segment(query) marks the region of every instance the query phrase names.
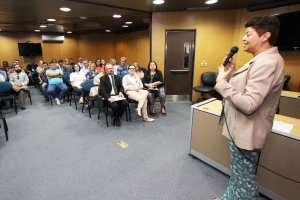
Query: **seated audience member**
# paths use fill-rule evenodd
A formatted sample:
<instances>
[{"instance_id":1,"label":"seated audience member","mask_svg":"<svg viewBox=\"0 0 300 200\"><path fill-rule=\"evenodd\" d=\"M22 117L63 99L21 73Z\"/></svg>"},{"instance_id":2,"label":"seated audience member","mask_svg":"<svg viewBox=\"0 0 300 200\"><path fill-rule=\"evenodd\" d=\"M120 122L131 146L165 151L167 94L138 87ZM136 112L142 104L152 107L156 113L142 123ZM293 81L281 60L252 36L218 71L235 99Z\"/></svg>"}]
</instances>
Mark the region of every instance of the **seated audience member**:
<instances>
[{"instance_id":1,"label":"seated audience member","mask_svg":"<svg viewBox=\"0 0 300 200\"><path fill-rule=\"evenodd\" d=\"M95 68L95 64L93 63L91 63L89 67L89 71L87 72L86 77L89 81L90 80L95 79L93 78L99 74L100 73L96 71Z\"/></svg>"},{"instance_id":2,"label":"seated audience member","mask_svg":"<svg viewBox=\"0 0 300 200\"><path fill-rule=\"evenodd\" d=\"M13 61L11 67L10 65L9 70L12 69L14 69L15 63L15 61Z\"/></svg>"},{"instance_id":3,"label":"seated audience member","mask_svg":"<svg viewBox=\"0 0 300 200\"><path fill-rule=\"evenodd\" d=\"M62 59L61 59L59 60L58 61L58 69L62 70L64 73L64 64Z\"/></svg>"},{"instance_id":4,"label":"seated audience member","mask_svg":"<svg viewBox=\"0 0 300 200\"><path fill-rule=\"evenodd\" d=\"M36 79L38 79L38 74L37 69L38 65L35 63L33 59L31 59L30 63L27 65L26 72L30 81L30 83L34 84Z\"/></svg>"},{"instance_id":5,"label":"seated audience member","mask_svg":"<svg viewBox=\"0 0 300 200\"><path fill-rule=\"evenodd\" d=\"M43 62L43 67L44 71L42 71L39 77L40 77L41 83L40 81L42 91L44 98L45 98L44 103L49 102L48 94L47 89L48 82L46 72L48 68L48 64L47 62Z\"/></svg>"},{"instance_id":6,"label":"seated audience member","mask_svg":"<svg viewBox=\"0 0 300 200\"><path fill-rule=\"evenodd\" d=\"M124 89L122 85L120 77L114 75L114 70L111 64L107 63L105 67L106 73L106 75L101 77L100 80L100 91L101 95L105 100L110 108L111 108L113 112L112 117L112 121L113 125L116 124L117 126L121 126L121 122L120 118L122 118L123 114L128 106L128 104L127 100L123 100L115 101L115 99L111 96L115 96L117 95L120 97L124 97L123 93Z\"/></svg>"},{"instance_id":7,"label":"seated audience member","mask_svg":"<svg viewBox=\"0 0 300 200\"><path fill-rule=\"evenodd\" d=\"M93 81L94 85L100 85L100 79L101 77L106 75L105 71L98 74L98 75L94 77Z\"/></svg>"},{"instance_id":8,"label":"seated audience member","mask_svg":"<svg viewBox=\"0 0 300 200\"><path fill-rule=\"evenodd\" d=\"M135 72L139 77L141 80L142 80L144 76L144 72L140 69L140 67L138 63L134 63L133 65L135 68Z\"/></svg>"},{"instance_id":9,"label":"seated audience member","mask_svg":"<svg viewBox=\"0 0 300 200\"><path fill-rule=\"evenodd\" d=\"M116 64L116 60L114 58L110 58L110 59L109 63L113 66L114 70L114 74L117 75L118 64L117 66Z\"/></svg>"},{"instance_id":10,"label":"seated audience member","mask_svg":"<svg viewBox=\"0 0 300 200\"><path fill-rule=\"evenodd\" d=\"M0 67L0 71L1 70L7 73L9 70L9 65L7 61L3 61L3 65Z\"/></svg>"},{"instance_id":11,"label":"seated audience member","mask_svg":"<svg viewBox=\"0 0 300 200\"><path fill-rule=\"evenodd\" d=\"M156 95L157 96L160 98L161 110L162 115L166 116L165 105L165 98L166 100L165 91L163 85L164 85L163 78L163 76L160 70L157 69L157 64L153 61L151 61L148 65L148 73L145 74L143 80L143 82L144 86L148 88L148 95L151 106L151 114L152 116L155 115L155 108L154 103Z\"/></svg>"},{"instance_id":12,"label":"seated audience member","mask_svg":"<svg viewBox=\"0 0 300 200\"><path fill-rule=\"evenodd\" d=\"M41 59L39 62L38 68L37 66L37 71L39 80L39 84L42 84L42 79L41 81L40 75L44 70L43 62L44 63Z\"/></svg>"},{"instance_id":13,"label":"seated audience member","mask_svg":"<svg viewBox=\"0 0 300 200\"><path fill-rule=\"evenodd\" d=\"M79 60L78 64L81 70L84 66L83 63L83 58L80 57Z\"/></svg>"},{"instance_id":14,"label":"seated audience member","mask_svg":"<svg viewBox=\"0 0 300 200\"><path fill-rule=\"evenodd\" d=\"M96 59L95 64L96 70L99 74L100 73L105 71L105 67L101 65L101 59L97 58L99 59Z\"/></svg>"},{"instance_id":15,"label":"seated audience member","mask_svg":"<svg viewBox=\"0 0 300 200\"><path fill-rule=\"evenodd\" d=\"M129 74L124 76L122 81L123 87L128 96L129 99L134 99L132 100L138 101L138 105L137 109L136 109L139 116L142 116L141 114L141 110L142 110L143 118L143 120L147 122L151 122L155 120L153 119L148 117L147 110L147 100L148 92L147 90L143 90L143 85L139 77L135 72L136 67L132 65L128 67Z\"/></svg>"},{"instance_id":16,"label":"seated audience member","mask_svg":"<svg viewBox=\"0 0 300 200\"><path fill-rule=\"evenodd\" d=\"M72 58L69 59L69 64L72 70L72 72L75 70L73 69L75 64L74 61L74 59Z\"/></svg>"},{"instance_id":17,"label":"seated audience member","mask_svg":"<svg viewBox=\"0 0 300 200\"><path fill-rule=\"evenodd\" d=\"M83 75L86 75L89 69L88 70L89 64L88 62L85 58L83 61L83 67L79 70L85 74ZM80 66L79 63L78 65Z\"/></svg>"},{"instance_id":18,"label":"seated audience member","mask_svg":"<svg viewBox=\"0 0 300 200\"><path fill-rule=\"evenodd\" d=\"M19 64L16 64L15 67L15 72L10 75L10 82L12 85L14 91L18 92L18 96L20 104L21 109L24 110L26 109L25 104L25 100L26 94L24 90L28 90L27 84L28 86L29 80L27 74L22 72L21 68Z\"/></svg>"},{"instance_id":19,"label":"seated audience member","mask_svg":"<svg viewBox=\"0 0 300 200\"><path fill-rule=\"evenodd\" d=\"M3 75L1 73L0 75L0 82L5 82L5 79Z\"/></svg>"},{"instance_id":20,"label":"seated audience member","mask_svg":"<svg viewBox=\"0 0 300 200\"><path fill-rule=\"evenodd\" d=\"M9 78L12 73L15 73L15 68L13 67L13 68L10 69L7 73L7 76ZM21 68L21 71L24 73L26 72ZM14 64L14 67L16 64ZM15 62L14 62L15 63ZM21 66L20 66L21 67Z\"/></svg>"},{"instance_id":21,"label":"seated audience member","mask_svg":"<svg viewBox=\"0 0 300 200\"><path fill-rule=\"evenodd\" d=\"M62 99L64 95L67 91L67 87L63 82L63 78L62 80L63 75L63 71L59 69L57 69L55 63L51 62L49 63L50 67L46 72L47 77L48 81L48 93L54 97L58 106L59 105L64 101ZM56 88L60 89L60 91L58 95L55 90Z\"/></svg>"},{"instance_id":22,"label":"seated audience member","mask_svg":"<svg viewBox=\"0 0 300 200\"><path fill-rule=\"evenodd\" d=\"M64 67L63 72L73 72L73 66L71 66L68 60L69 59L64 59Z\"/></svg>"},{"instance_id":23,"label":"seated audience member","mask_svg":"<svg viewBox=\"0 0 300 200\"><path fill-rule=\"evenodd\" d=\"M117 69L117 75L122 77L126 75L127 73L128 75L128 65L126 65L126 59L127 58L123 57L121 59L121 64Z\"/></svg>"},{"instance_id":24,"label":"seated audience member","mask_svg":"<svg viewBox=\"0 0 300 200\"><path fill-rule=\"evenodd\" d=\"M38 75L42 74L40 73L44 71L44 64L43 66L44 62L41 60L40 59L39 64L37 68L37 71Z\"/></svg>"},{"instance_id":25,"label":"seated audience member","mask_svg":"<svg viewBox=\"0 0 300 200\"><path fill-rule=\"evenodd\" d=\"M81 95L78 104L83 104L84 102L84 98L86 95L83 89L82 88L82 83L87 80L86 79L85 75L80 71L80 68L78 64L75 64L74 67L74 73L73 71L70 75L70 82L72 87L75 92L77 92L81 93Z\"/></svg>"}]
</instances>

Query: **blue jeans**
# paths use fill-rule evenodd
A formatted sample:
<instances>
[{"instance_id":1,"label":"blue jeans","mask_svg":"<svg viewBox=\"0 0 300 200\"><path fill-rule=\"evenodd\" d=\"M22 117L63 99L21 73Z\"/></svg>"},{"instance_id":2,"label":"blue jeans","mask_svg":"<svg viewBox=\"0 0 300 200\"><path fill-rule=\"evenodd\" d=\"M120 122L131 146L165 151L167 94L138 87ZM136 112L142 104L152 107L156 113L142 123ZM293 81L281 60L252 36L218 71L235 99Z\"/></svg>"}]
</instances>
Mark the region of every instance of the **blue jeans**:
<instances>
[{"instance_id":1,"label":"blue jeans","mask_svg":"<svg viewBox=\"0 0 300 200\"><path fill-rule=\"evenodd\" d=\"M60 100L62 99L64 95L67 91L68 90L67 86L63 83L58 83L60 84L49 84L48 87L48 95L49 93L52 97L53 95L53 98L58 98ZM57 88L61 90L59 93L58 93L54 90Z\"/></svg>"},{"instance_id":2,"label":"blue jeans","mask_svg":"<svg viewBox=\"0 0 300 200\"><path fill-rule=\"evenodd\" d=\"M47 87L47 83L44 82L41 87L42 88L42 92L44 96L45 99L48 99L48 93L46 87Z\"/></svg>"}]
</instances>

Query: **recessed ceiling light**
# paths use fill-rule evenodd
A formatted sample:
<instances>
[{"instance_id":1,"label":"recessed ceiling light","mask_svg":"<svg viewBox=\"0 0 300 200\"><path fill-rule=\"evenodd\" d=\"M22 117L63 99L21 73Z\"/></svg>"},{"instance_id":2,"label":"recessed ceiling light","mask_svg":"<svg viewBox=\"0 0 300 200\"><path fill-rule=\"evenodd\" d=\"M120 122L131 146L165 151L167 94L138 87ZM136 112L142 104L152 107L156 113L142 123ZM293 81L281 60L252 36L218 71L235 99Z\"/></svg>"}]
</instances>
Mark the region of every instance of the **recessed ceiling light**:
<instances>
[{"instance_id":1,"label":"recessed ceiling light","mask_svg":"<svg viewBox=\"0 0 300 200\"><path fill-rule=\"evenodd\" d=\"M45 25L40 25L41 29L42 28L48 27Z\"/></svg>"},{"instance_id":2,"label":"recessed ceiling light","mask_svg":"<svg viewBox=\"0 0 300 200\"><path fill-rule=\"evenodd\" d=\"M66 7L62 7L61 9L60 7L60 10L66 12L71 11L71 9Z\"/></svg>"},{"instance_id":3,"label":"recessed ceiling light","mask_svg":"<svg viewBox=\"0 0 300 200\"><path fill-rule=\"evenodd\" d=\"M68 31L67 33L72 33L72 31Z\"/></svg>"},{"instance_id":4,"label":"recessed ceiling light","mask_svg":"<svg viewBox=\"0 0 300 200\"><path fill-rule=\"evenodd\" d=\"M54 19L47 19L47 21L57 21Z\"/></svg>"},{"instance_id":5,"label":"recessed ceiling light","mask_svg":"<svg viewBox=\"0 0 300 200\"><path fill-rule=\"evenodd\" d=\"M112 32L109 30L104 30L107 32Z\"/></svg>"},{"instance_id":6,"label":"recessed ceiling light","mask_svg":"<svg viewBox=\"0 0 300 200\"><path fill-rule=\"evenodd\" d=\"M163 4L164 2L164 0L154 0L153 3L156 4Z\"/></svg>"},{"instance_id":7,"label":"recessed ceiling light","mask_svg":"<svg viewBox=\"0 0 300 200\"><path fill-rule=\"evenodd\" d=\"M80 19L87 19L87 17L80 17Z\"/></svg>"},{"instance_id":8,"label":"recessed ceiling light","mask_svg":"<svg viewBox=\"0 0 300 200\"><path fill-rule=\"evenodd\" d=\"M121 15L115 14L112 16L115 18L121 18Z\"/></svg>"},{"instance_id":9,"label":"recessed ceiling light","mask_svg":"<svg viewBox=\"0 0 300 200\"><path fill-rule=\"evenodd\" d=\"M128 27L128 25L124 25L121 27Z\"/></svg>"},{"instance_id":10,"label":"recessed ceiling light","mask_svg":"<svg viewBox=\"0 0 300 200\"><path fill-rule=\"evenodd\" d=\"M125 22L125 24L132 24L132 22Z\"/></svg>"},{"instance_id":11,"label":"recessed ceiling light","mask_svg":"<svg viewBox=\"0 0 300 200\"><path fill-rule=\"evenodd\" d=\"M40 30L33 30L36 32L40 32Z\"/></svg>"},{"instance_id":12,"label":"recessed ceiling light","mask_svg":"<svg viewBox=\"0 0 300 200\"><path fill-rule=\"evenodd\" d=\"M219 2L216 0L209 0L204 3L206 4L213 4Z\"/></svg>"}]
</instances>

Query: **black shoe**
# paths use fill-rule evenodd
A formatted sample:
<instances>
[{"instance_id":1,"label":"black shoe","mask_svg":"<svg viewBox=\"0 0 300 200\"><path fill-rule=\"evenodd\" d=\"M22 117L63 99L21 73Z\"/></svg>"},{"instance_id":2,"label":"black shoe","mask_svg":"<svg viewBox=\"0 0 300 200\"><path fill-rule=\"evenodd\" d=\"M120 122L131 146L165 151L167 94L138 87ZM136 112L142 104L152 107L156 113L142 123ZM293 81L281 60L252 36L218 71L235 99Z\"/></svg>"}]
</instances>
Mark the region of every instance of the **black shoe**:
<instances>
[{"instance_id":1,"label":"black shoe","mask_svg":"<svg viewBox=\"0 0 300 200\"><path fill-rule=\"evenodd\" d=\"M116 122L116 126L120 127L121 126L121 122L120 118L118 118L114 121Z\"/></svg>"},{"instance_id":2,"label":"black shoe","mask_svg":"<svg viewBox=\"0 0 300 200\"><path fill-rule=\"evenodd\" d=\"M21 107L22 110L25 110L27 108L25 107Z\"/></svg>"},{"instance_id":3,"label":"black shoe","mask_svg":"<svg viewBox=\"0 0 300 200\"><path fill-rule=\"evenodd\" d=\"M42 102L46 103L49 102L49 99L46 99Z\"/></svg>"},{"instance_id":4,"label":"black shoe","mask_svg":"<svg viewBox=\"0 0 300 200\"><path fill-rule=\"evenodd\" d=\"M114 117L112 115L111 120L111 122L114 127L116 122Z\"/></svg>"}]
</instances>

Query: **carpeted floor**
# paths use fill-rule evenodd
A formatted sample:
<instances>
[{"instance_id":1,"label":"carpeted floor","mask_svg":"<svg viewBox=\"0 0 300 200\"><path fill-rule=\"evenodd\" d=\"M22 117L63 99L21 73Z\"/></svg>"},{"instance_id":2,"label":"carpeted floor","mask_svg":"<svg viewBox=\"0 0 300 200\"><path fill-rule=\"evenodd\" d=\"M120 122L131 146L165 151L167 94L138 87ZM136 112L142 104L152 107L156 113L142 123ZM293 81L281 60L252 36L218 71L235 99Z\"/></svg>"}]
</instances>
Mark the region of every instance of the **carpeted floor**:
<instances>
[{"instance_id":1,"label":"carpeted floor","mask_svg":"<svg viewBox=\"0 0 300 200\"><path fill-rule=\"evenodd\" d=\"M36 88L31 87L33 105L29 105L29 101L27 97L27 109L23 111L19 109L17 115L12 108L4 107L2 112L6 117L9 128L9 141L6 143L3 126L0 131L0 200L7 200L93 200L161 200L208 200L222 195L228 183L229 177L188 154L189 138L190 103L184 102L180 103L166 102L167 117L157 113L154 122L143 122L141 117L137 116L132 106L132 122L127 122L124 117L121 127L106 126L104 114L97 120L98 109L92 109L92 116L90 120L87 109L81 114L81 109L75 110L74 102L70 108L68 101L58 106L53 100L53 106L48 103L43 103L43 97ZM128 144L128 148L123 148L118 144L120 140ZM261 200L268 198L260 197Z\"/></svg>"}]
</instances>

